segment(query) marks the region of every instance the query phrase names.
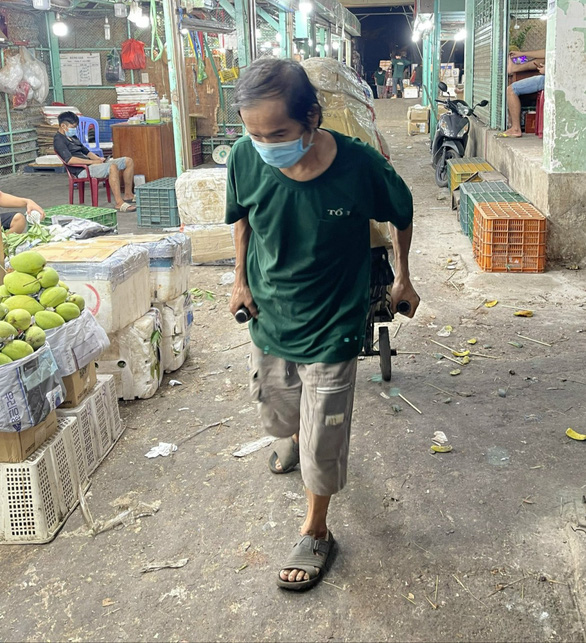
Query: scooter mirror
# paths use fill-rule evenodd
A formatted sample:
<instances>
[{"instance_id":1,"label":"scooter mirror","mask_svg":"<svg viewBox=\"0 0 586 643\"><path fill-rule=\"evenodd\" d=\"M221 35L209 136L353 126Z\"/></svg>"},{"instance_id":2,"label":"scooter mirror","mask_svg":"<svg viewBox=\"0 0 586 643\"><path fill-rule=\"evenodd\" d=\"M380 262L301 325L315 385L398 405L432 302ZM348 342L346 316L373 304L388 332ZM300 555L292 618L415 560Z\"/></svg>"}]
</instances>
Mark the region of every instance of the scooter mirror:
<instances>
[{"instance_id":1,"label":"scooter mirror","mask_svg":"<svg viewBox=\"0 0 586 643\"><path fill-rule=\"evenodd\" d=\"M482 100L478 105L480 107L484 107L488 105L488 100L484 99L486 100Z\"/></svg>"},{"instance_id":2,"label":"scooter mirror","mask_svg":"<svg viewBox=\"0 0 586 643\"><path fill-rule=\"evenodd\" d=\"M446 92L448 91L448 87L447 86L444 82L440 82L438 86L439 86L439 88L442 92Z\"/></svg>"}]
</instances>

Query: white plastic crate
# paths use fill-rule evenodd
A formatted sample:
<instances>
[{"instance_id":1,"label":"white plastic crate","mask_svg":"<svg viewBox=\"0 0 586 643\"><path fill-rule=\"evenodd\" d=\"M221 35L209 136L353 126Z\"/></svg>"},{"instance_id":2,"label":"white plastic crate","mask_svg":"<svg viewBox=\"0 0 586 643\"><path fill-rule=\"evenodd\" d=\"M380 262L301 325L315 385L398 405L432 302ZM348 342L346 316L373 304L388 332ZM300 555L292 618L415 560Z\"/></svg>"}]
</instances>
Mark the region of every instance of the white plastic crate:
<instances>
[{"instance_id":1,"label":"white plastic crate","mask_svg":"<svg viewBox=\"0 0 586 643\"><path fill-rule=\"evenodd\" d=\"M0 541L16 544L29 543L45 543L53 539L79 501L79 486L84 492L89 485L88 479L79 473L72 432L74 421L60 422L57 432L39 449L23 463L0 463Z\"/></svg>"},{"instance_id":2,"label":"white plastic crate","mask_svg":"<svg viewBox=\"0 0 586 643\"><path fill-rule=\"evenodd\" d=\"M97 383L92 392L88 397L89 402L92 408L92 416L94 417L97 430L97 438L100 455L100 462L109 451L113 443L110 426L110 412L108 402L106 395L106 386L102 383Z\"/></svg>"},{"instance_id":3,"label":"white plastic crate","mask_svg":"<svg viewBox=\"0 0 586 643\"><path fill-rule=\"evenodd\" d=\"M103 390L106 395L108 407L109 407L110 429L113 441L116 442L123 432L123 427L120 415L115 381L113 375L97 375L98 382L103 384Z\"/></svg>"},{"instance_id":4,"label":"white plastic crate","mask_svg":"<svg viewBox=\"0 0 586 643\"><path fill-rule=\"evenodd\" d=\"M58 422L59 428L66 428L70 435L72 447L77 468L79 484L83 491L89 487L89 474L87 468L81 436L78 426L78 421L76 417L59 417Z\"/></svg>"},{"instance_id":5,"label":"white plastic crate","mask_svg":"<svg viewBox=\"0 0 586 643\"><path fill-rule=\"evenodd\" d=\"M57 413L59 418L65 418L72 417L76 419L77 423L73 430L78 435L74 438L81 446L85 463L85 469L88 476L92 474L97 467L100 461L100 451L97 424L95 420L95 415L92 414L92 406L89 398L86 398L79 406L68 409L58 409Z\"/></svg>"}]
</instances>

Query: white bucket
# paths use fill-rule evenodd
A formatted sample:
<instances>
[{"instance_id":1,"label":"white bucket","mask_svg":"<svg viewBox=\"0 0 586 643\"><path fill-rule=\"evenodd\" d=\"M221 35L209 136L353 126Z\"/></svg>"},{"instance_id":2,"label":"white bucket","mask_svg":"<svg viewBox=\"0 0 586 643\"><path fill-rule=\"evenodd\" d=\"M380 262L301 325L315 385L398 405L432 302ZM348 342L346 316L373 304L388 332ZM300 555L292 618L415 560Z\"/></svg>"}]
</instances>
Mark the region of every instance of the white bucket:
<instances>
[{"instance_id":1,"label":"white bucket","mask_svg":"<svg viewBox=\"0 0 586 643\"><path fill-rule=\"evenodd\" d=\"M141 185L144 185L146 181L145 179L145 175L135 175L134 180L134 186L135 188Z\"/></svg>"},{"instance_id":2,"label":"white bucket","mask_svg":"<svg viewBox=\"0 0 586 643\"><path fill-rule=\"evenodd\" d=\"M111 108L109 104L103 104L99 105L99 111L100 119L110 119L111 117Z\"/></svg>"}]
</instances>

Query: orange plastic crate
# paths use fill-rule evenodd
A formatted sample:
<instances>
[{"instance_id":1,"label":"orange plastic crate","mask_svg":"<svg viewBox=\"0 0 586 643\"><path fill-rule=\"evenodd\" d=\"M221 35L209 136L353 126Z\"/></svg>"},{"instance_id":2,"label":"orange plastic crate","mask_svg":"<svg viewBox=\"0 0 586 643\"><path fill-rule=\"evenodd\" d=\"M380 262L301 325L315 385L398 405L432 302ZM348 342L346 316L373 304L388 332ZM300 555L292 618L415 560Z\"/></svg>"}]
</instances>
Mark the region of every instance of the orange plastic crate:
<instances>
[{"instance_id":1,"label":"orange plastic crate","mask_svg":"<svg viewBox=\"0 0 586 643\"><path fill-rule=\"evenodd\" d=\"M474 257L482 270L490 272L541 272L545 271L546 255L546 219L535 207L528 203L480 202L474 208L474 224L473 247Z\"/></svg>"}]
</instances>

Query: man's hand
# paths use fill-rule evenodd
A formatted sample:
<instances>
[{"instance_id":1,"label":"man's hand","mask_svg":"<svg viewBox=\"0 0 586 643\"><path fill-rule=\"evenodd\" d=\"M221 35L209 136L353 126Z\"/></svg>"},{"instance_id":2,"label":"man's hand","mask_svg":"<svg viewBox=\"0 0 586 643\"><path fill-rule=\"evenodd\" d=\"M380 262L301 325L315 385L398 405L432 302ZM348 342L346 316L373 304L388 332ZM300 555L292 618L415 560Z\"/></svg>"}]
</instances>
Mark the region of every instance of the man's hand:
<instances>
[{"instance_id":1,"label":"man's hand","mask_svg":"<svg viewBox=\"0 0 586 643\"><path fill-rule=\"evenodd\" d=\"M26 207L28 215L30 212L35 210L39 212L41 216L42 221L45 217L45 213L44 211L37 203L30 199L27 199Z\"/></svg>"},{"instance_id":2,"label":"man's hand","mask_svg":"<svg viewBox=\"0 0 586 643\"><path fill-rule=\"evenodd\" d=\"M412 318L416 311L420 302L420 298L408 278L406 279L395 279L391 291L391 300L392 312L396 315L398 302L407 301L410 305L410 311L406 315L407 317Z\"/></svg>"},{"instance_id":3,"label":"man's hand","mask_svg":"<svg viewBox=\"0 0 586 643\"><path fill-rule=\"evenodd\" d=\"M246 284L236 281L233 288L229 306L230 312L234 315L241 307L246 307L254 318L258 318L258 311L250 290Z\"/></svg>"},{"instance_id":4,"label":"man's hand","mask_svg":"<svg viewBox=\"0 0 586 643\"><path fill-rule=\"evenodd\" d=\"M541 75L544 75L545 73L545 63L541 62L537 63L536 61L535 66L537 70L538 70Z\"/></svg>"}]
</instances>

